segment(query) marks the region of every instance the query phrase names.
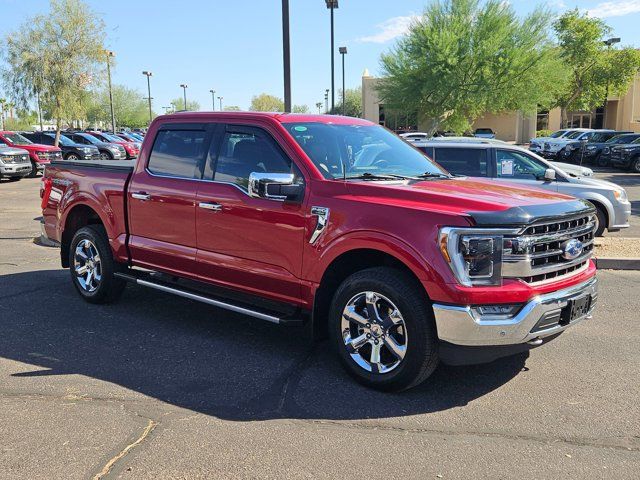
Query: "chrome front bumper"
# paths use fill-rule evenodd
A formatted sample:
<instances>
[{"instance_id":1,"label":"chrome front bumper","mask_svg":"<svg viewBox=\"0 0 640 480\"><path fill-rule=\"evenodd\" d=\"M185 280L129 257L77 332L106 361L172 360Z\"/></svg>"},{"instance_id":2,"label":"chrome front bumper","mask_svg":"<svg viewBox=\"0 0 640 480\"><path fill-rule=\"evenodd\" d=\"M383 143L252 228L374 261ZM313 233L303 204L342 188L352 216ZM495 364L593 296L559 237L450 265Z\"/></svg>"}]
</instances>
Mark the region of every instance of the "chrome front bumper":
<instances>
[{"instance_id":1,"label":"chrome front bumper","mask_svg":"<svg viewBox=\"0 0 640 480\"><path fill-rule=\"evenodd\" d=\"M470 306L460 306L440 304L433 305L439 339L455 345L474 346L509 345L519 344L554 335L583 320L591 317L597 298L597 280L595 276L592 279L566 289L535 297L527 303L512 317L500 318L481 315ZM566 309L571 301L587 295L591 296L590 306L588 312L566 323ZM545 323L546 327L538 330L539 323Z\"/></svg>"}]
</instances>

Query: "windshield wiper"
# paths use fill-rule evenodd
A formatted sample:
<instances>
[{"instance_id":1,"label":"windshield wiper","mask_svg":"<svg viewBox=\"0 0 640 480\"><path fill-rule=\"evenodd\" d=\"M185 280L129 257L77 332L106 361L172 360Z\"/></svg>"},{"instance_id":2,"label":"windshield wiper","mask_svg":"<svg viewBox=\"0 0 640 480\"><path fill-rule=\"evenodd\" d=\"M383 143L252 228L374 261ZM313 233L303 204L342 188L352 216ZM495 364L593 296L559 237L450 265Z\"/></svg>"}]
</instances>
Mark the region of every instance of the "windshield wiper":
<instances>
[{"instance_id":1,"label":"windshield wiper","mask_svg":"<svg viewBox=\"0 0 640 480\"><path fill-rule=\"evenodd\" d=\"M357 175L344 177L347 179L353 179L374 180L406 180L414 177L411 177L393 174L376 174L369 172L364 172L364 173Z\"/></svg>"},{"instance_id":2,"label":"windshield wiper","mask_svg":"<svg viewBox=\"0 0 640 480\"><path fill-rule=\"evenodd\" d=\"M418 178L450 178L450 176L442 173L425 172L425 173L415 176Z\"/></svg>"}]
</instances>

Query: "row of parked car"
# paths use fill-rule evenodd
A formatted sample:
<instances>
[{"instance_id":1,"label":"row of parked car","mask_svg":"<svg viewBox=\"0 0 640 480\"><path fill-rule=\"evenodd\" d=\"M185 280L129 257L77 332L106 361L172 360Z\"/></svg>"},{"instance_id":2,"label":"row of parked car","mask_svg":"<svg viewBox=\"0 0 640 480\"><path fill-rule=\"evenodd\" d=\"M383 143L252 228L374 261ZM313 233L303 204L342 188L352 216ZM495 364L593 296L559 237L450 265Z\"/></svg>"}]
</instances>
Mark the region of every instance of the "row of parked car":
<instances>
[{"instance_id":1,"label":"row of parked car","mask_svg":"<svg viewBox=\"0 0 640 480\"><path fill-rule=\"evenodd\" d=\"M599 166L612 166L617 168L628 169L636 173L640 173L640 134L629 131L619 131L603 129L591 129L578 128L558 130L548 137L539 137L530 141L530 150L546 158L553 159L560 159L565 162L580 163L592 163Z\"/></svg>"},{"instance_id":2,"label":"row of parked car","mask_svg":"<svg viewBox=\"0 0 640 480\"><path fill-rule=\"evenodd\" d=\"M114 133L99 131L66 130L61 133L57 148L55 144L56 133L52 131L34 131L22 132L0 131L0 177L15 181L26 176L35 177L44 170L45 166L53 160L59 159L72 160L111 160L132 159L138 156L144 134L140 132L124 132Z\"/></svg>"}]
</instances>

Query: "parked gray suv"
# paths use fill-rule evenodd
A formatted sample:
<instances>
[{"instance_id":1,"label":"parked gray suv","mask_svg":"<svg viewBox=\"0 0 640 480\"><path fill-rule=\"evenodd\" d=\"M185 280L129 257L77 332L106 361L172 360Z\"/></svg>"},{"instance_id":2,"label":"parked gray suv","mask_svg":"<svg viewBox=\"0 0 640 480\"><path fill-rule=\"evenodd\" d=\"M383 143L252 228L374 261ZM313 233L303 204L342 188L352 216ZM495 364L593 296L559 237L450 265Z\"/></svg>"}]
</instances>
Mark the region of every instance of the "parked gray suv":
<instances>
[{"instance_id":1,"label":"parked gray suv","mask_svg":"<svg viewBox=\"0 0 640 480\"><path fill-rule=\"evenodd\" d=\"M510 144L458 142L444 142L433 140L428 142L414 143L414 146L422 151L454 175L488 177L500 181L506 181L549 190L570 195L590 201L595 207L597 211L596 235L601 236L606 228L610 232L629 227L629 220L631 212L631 205L623 188L613 183L598 179L581 177L568 173L528 150Z\"/></svg>"}]
</instances>

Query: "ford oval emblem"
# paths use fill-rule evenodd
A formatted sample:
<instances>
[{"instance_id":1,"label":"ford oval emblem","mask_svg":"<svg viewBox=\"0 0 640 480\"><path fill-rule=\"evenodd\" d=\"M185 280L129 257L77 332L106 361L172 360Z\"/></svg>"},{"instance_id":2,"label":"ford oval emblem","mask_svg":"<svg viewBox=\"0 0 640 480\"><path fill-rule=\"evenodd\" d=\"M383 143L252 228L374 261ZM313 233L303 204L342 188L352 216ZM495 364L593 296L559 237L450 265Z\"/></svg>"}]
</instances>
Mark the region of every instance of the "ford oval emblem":
<instances>
[{"instance_id":1,"label":"ford oval emblem","mask_svg":"<svg viewBox=\"0 0 640 480\"><path fill-rule=\"evenodd\" d=\"M582 254L584 246L582 242L576 239L572 239L563 243L561 247L562 249L562 257L568 260L572 260L578 257Z\"/></svg>"}]
</instances>

